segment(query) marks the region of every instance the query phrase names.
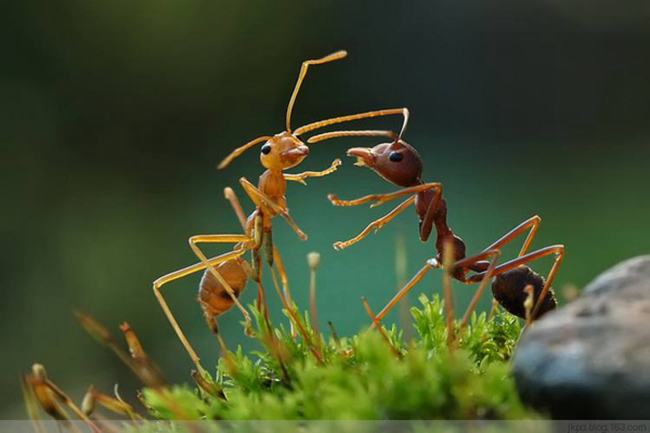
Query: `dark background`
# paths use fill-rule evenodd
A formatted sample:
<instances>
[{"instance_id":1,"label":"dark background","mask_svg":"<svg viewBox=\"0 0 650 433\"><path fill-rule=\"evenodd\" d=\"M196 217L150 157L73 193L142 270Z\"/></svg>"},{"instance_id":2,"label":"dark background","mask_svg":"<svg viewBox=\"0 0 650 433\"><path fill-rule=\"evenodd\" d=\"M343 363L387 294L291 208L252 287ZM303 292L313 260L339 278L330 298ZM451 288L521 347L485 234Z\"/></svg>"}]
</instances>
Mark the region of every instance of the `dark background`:
<instances>
[{"instance_id":1,"label":"dark background","mask_svg":"<svg viewBox=\"0 0 650 433\"><path fill-rule=\"evenodd\" d=\"M42 1L8 2L1 8L0 122L2 206L0 417L22 418L18 375L36 361L45 362L51 376L78 399L89 382L107 391L118 381L124 395L133 396L135 383L111 353L95 344L76 324L71 313L76 307L90 312L113 328L128 319L171 380L188 381L189 361L154 299L150 282L160 275L195 261L185 241L191 234L241 231L221 192L243 175L254 181L262 171L254 150L223 171L216 171L216 163L235 147L252 138L283 130L285 108L301 62L343 48L351 54L346 60L311 70L295 110L294 125L336 115L406 105L413 111L407 138L424 156L426 180L445 183L451 225L466 239L470 252L477 251L535 212L544 218L535 246L564 242L568 252L556 286L584 285L598 272L624 258L648 252L648 184L650 92L650 7L646 1L517 1L328 2L118 1ZM336 175L289 186L288 197L293 216L311 238L303 243L278 219L274 239L284 254L296 299L306 307L308 274L305 253L320 250L319 299L321 320L332 320L342 334L354 332L368 322L358 298L364 294L378 310L396 289L395 246L399 235L405 242L410 276L433 254L433 245L418 242L416 218L410 210L368 240L338 254L329 247L333 241L347 239L390 208L332 208L324 198L329 191L348 197L396 189L366 170L355 168L347 157ZM194 302L198 275L166 288L172 307L207 365L214 365L218 350ZM321 169L351 146L372 145L374 140L344 139L315 145L302 169ZM231 345L244 341L234 310L220 322ZM439 292L440 272L434 272L414 292ZM398 128L396 117L354 125ZM472 293L470 287L457 287L457 301L462 307ZM250 303L255 291L251 284L243 299ZM239 193L248 212L252 204ZM535 266L546 272L546 260Z\"/></svg>"}]
</instances>

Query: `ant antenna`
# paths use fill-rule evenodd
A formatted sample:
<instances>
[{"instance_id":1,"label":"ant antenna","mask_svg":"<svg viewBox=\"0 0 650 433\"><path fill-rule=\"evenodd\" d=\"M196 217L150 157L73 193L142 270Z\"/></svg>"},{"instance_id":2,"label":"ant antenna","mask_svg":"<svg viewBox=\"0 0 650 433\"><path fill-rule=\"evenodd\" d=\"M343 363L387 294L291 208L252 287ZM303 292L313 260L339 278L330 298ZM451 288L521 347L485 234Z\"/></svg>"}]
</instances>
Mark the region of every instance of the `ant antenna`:
<instances>
[{"instance_id":1,"label":"ant antenna","mask_svg":"<svg viewBox=\"0 0 650 433\"><path fill-rule=\"evenodd\" d=\"M220 162L217 169L222 169L229 165L233 160L245 152L249 149L260 143L268 140L272 138L271 136L262 136L252 140L236 149Z\"/></svg>"},{"instance_id":2,"label":"ant antenna","mask_svg":"<svg viewBox=\"0 0 650 433\"><path fill-rule=\"evenodd\" d=\"M403 147L401 139L407 127L410 115L408 108L403 108L401 112L403 117L403 121L401 129L398 135L394 139L393 143L389 146L393 149L400 149Z\"/></svg>"},{"instance_id":3,"label":"ant antenna","mask_svg":"<svg viewBox=\"0 0 650 433\"><path fill-rule=\"evenodd\" d=\"M347 51L341 50L328 55L319 59L303 61L295 87L289 101L286 114L286 131L291 133L291 116L296 99L308 70L309 65L317 65L327 63L345 58L347 55Z\"/></svg>"},{"instance_id":4,"label":"ant antenna","mask_svg":"<svg viewBox=\"0 0 650 433\"><path fill-rule=\"evenodd\" d=\"M340 137L387 137L395 141L398 137L393 131L383 130L350 130L348 131L334 131L320 134L310 137L307 141L307 143L312 144L322 141Z\"/></svg>"},{"instance_id":5,"label":"ant antenna","mask_svg":"<svg viewBox=\"0 0 650 433\"><path fill-rule=\"evenodd\" d=\"M407 127L410 115L408 108L403 108L402 111L403 118L403 122L402 127L398 136L397 140L401 140L402 137Z\"/></svg>"},{"instance_id":6,"label":"ant antenna","mask_svg":"<svg viewBox=\"0 0 650 433\"><path fill-rule=\"evenodd\" d=\"M410 114L408 108L397 108L365 113L358 115L344 116L326 122L319 122L300 128L296 131L301 133L306 132L326 126L330 124L344 122L342 121L354 120L379 116L394 115L402 115L403 121L399 136L392 131L386 130L346 130L326 132L312 136L306 142L311 144L339 137L374 137L378 136L392 138L395 144L399 142L407 127Z\"/></svg>"},{"instance_id":7,"label":"ant antenna","mask_svg":"<svg viewBox=\"0 0 650 433\"><path fill-rule=\"evenodd\" d=\"M286 132L292 133L291 126L290 127L292 113L295 102L310 65L318 65L338 60L347 56L347 51L341 50L318 59L303 61L296 84L288 104L286 115ZM251 148L272 138L271 136L262 136L254 139L232 151L228 156L219 163L218 169L222 169L229 165L233 160Z\"/></svg>"}]
</instances>

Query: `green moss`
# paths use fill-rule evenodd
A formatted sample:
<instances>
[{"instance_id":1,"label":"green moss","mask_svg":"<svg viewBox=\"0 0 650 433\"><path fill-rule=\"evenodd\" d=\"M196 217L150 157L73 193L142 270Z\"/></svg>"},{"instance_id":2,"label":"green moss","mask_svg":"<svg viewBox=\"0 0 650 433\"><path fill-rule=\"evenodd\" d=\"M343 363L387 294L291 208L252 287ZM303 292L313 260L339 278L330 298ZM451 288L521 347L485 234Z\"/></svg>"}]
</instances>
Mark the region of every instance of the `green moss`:
<instances>
[{"instance_id":1,"label":"green moss","mask_svg":"<svg viewBox=\"0 0 650 433\"><path fill-rule=\"evenodd\" d=\"M436 297L430 300L423 296L419 298L422 306L411 308L416 334L412 341L404 342L401 332L394 326L385 332L391 344L376 330L366 330L354 336L337 340L316 335L310 328L308 314L298 319L307 331L303 338L294 336L284 327L270 329L257 312L257 334L265 350L246 355L240 348L219 361L214 378L205 377L221 389L225 397L186 387L175 387L165 390L144 390L144 399L154 416L161 419L223 419L236 420L269 419L509 419L535 416L521 405L509 373L508 362L521 332L520 321L504 312L498 312L489 321L484 313L473 316L468 327L461 333L456 322L457 339L454 350L447 347L447 333L442 302Z\"/></svg>"}]
</instances>

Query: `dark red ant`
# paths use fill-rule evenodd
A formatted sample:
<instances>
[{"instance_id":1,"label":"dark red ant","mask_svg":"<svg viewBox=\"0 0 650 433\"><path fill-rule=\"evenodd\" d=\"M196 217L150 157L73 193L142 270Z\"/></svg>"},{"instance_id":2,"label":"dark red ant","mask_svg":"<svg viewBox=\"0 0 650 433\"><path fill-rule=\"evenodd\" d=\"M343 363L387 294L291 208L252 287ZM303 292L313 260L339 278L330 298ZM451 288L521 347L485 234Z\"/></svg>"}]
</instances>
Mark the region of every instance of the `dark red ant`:
<instances>
[{"instance_id":1,"label":"dark red ant","mask_svg":"<svg viewBox=\"0 0 650 433\"><path fill-rule=\"evenodd\" d=\"M369 203L374 207L401 197L407 197L404 201L386 215L372 222L358 235L346 241L333 243L334 248L340 250L351 246L385 225L413 204L419 219L419 236L422 241L427 241L434 227L436 231L436 256L428 260L417 273L376 316L372 324L378 324L394 306L433 268L443 268L454 279L466 284L481 283L469 305L461 323L466 324L487 283L493 278L492 290L495 300L509 312L530 322L556 307L556 300L551 286L564 256L564 245L553 245L529 252L530 247L537 232L541 219L536 215L526 220L476 255L467 258L465 242L447 224L447 204L443 196L443 185L437 182L423 183L422 178L422 162L417 150L402 139L408 120L408 110L404 110L403 126L399 135L389 131L334 131L313 136L307 142L312 143L336 137L353 136L384 136L392 138L390 142L379 144L371 148L350 148L346 155L358 158L355 165L367 167L389 182L404 188L388 194L372 194L353 200L342 200L332 193L328 197L334 206L354 206ZM527 236L517 257L499 265L495 264L502 247L527 232ZM526 265L548 255L555 255L555 259L546 279ZM524 306L532 287L533 304L528 309Z\"/></svg>"}]
</instances>

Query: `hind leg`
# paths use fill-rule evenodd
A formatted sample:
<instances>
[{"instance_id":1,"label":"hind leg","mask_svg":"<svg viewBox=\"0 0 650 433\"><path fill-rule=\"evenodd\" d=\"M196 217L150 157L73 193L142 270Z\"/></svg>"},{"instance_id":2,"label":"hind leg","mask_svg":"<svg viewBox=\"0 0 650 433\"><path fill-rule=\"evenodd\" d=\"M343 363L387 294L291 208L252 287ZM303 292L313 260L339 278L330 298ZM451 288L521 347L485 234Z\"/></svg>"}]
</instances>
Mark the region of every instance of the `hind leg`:
<instances>
[{"instance_id":1,"label":"hind leg","mask_svg":"<svg viewBox=\"0 0 650 433\"><path fill-rule=\"evenodd\" d=\"M206 267L206 268L225 289L230 296L234 303L242 313L246 321L247 325L252 323L249 315L247 311L240 302L230 285L222 275L216 270L214 266L209 264L208 258L198 246L201 243L221 243L228 242L247 243L252 240L246 235L196 235L189 238L188 242L192 250ZM245 246L240 246L232 252L237 258L249 249Z\"/></svg>"},{"instance_id":2,"label":"hind leg","mask_svg":"<svg viewBox=\"0 0 650 433\"><path fill-rule=\"evenodd\" d=\"M491 249L471 257L461 260L454 264L454 267L467 268L480 264L481 266L485 266L484 262L486 259L490 259L485 270L485 275L481 280L478 287L473 296L463 316L460 327L462 329L468 324L469 320L479 301L487 285L492 278L496 263L502 252L498 249Z\"/></svg>"},{"instance_id":3,"label":"hind leg","mask_svg":"<svg viewBox=\"0 0 650 433\"><path fill-rule=\"evenodd\" d=\"M511 242L524 233L528 232L518 256L519 257L526 255L535 237L542 219L538 215L534 215L521 223L487 247L480 253L472 257L463 259L454 264L454 268L463 268L469 271L475 271L479 273L471 276L469 282L480 282L479 286L473 296L461 322L461 327L466 326L472 313L475 309L489 281L495 276L496 266L496 261L500 255L502 247ZM478 274L481 279L476 279ZM487 262L486 259L492 259Z\"/></svg>"},{"instance_id":4,"label":"hind leg","mask_svg":"<svg viewBox=\"0 0 650 433\"><path fill-rule=\"evenodd\" d=\"M565 249L563 245L558 244L542 248L511 260L497 266L493 270L490 274L490 278L497 276L547 256L552 255L556 255L550 270L545 279L544 284L536 302L531 310L530 317L536 318L540 308L543 304L551 288L564 257L564 253ZM473 275L467 280L471 282L478 282L483 280L489 274L485 271Z\"/></svg>"},{"instance_id":5,"label":"hind leg","mask_svg":"<svg viewBox=\"0 0 650 433\"><path fill-rule=\"evenodd\" d=\"M412 290L426 275L430 270L436 267L429 259L422 268L402 287L388 303L374 318L371 327L373 328L380 324L381 320Z\"/></svg>"},{"instance_id":6,"label":"hind leg","mask_svg":"<svg viewBox=\"0 0 650 433\"><path fill-rule=\"evenodd\" d=\"M200 363L200 359L182 330L165 299L162 294L161 290L164 285L189 275L203 270L207 267L213 267L228 260L235 258L244 253L244 251L235 250L184 268L165 275L157 279L153 283L153 291L164 313L185 349L196 366L202 371L203 369Z\"/></svg>"},{"instance_id":7,"label":"hind leg","mask_svg":"<svg viewBox=\"0 0 650 433\"><path fill-rule=\"evenodd\" d=\"M493 243L484 249L484 251L500 249L505 245L511 242L516 238L528 230L528 234L523 244L518 256L522 256L527 253L535 237L541 222L541 217L534 215L517 226Z\"/></svg>"},{"instance_id":8,"label":"hind leg","mask_svg":"<svg viewBox=\"0 0 650 433\"><path fill-rule=\"evenodd\" d=\"M268 316L268 306L266 302L265 290L262 284L262 270L260 257L258 253L263 241L263 231L262 229L263 223L261 214L257 211L254 211L250 224L245 214L238 198L236 194L232 188L227 187L223 190L226 198L230 203L245 233L254 240L254 245L251 263L253 271L252 278L256 283L258 287L257 302L257 308L264 312L265 315Z\"/></svg>"}]
</instances>

